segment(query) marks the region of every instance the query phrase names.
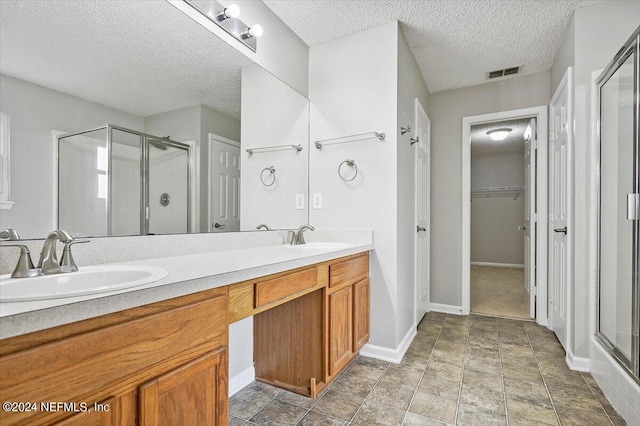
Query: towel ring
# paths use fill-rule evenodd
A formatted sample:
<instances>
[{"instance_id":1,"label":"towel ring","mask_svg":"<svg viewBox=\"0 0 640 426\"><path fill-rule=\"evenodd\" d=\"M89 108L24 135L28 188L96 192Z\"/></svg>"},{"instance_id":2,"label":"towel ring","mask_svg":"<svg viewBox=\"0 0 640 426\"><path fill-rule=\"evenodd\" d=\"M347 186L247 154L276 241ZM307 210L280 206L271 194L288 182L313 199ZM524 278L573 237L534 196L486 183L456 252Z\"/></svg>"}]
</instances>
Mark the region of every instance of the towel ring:
<instances>
[{"instance_id":1,"label":"towel ring","mask_svg":"<svg viewBox=\"0 0 640 426\"><path fill-rule=\"evenodd\" d=\"M270 186L274 185L275 181L276 181L275 170L274 166L269 166L271 167L267 167L262 170L260 175L260 179L264 186L270 187ZM268 183L271 176L271 180L270 183ZM269 173L265 175L265 172Z\"/></svg>"},{"instance_id":2,"label":"towel ring","mask_svg":"<svg viewBox=\"0 0 640 426\"><path fill-rule=\"evenodd\" d=\"M342 180L346 182L350 182L354 180L357 177L358 173L358 169L356 164L354 160L350 159L347 159L340 163L338 167L338 172L339 176ZM345 178L342 172L342 168L345 164L355 169L355 174L349 179Z\"/></svg>"}]
</instances>

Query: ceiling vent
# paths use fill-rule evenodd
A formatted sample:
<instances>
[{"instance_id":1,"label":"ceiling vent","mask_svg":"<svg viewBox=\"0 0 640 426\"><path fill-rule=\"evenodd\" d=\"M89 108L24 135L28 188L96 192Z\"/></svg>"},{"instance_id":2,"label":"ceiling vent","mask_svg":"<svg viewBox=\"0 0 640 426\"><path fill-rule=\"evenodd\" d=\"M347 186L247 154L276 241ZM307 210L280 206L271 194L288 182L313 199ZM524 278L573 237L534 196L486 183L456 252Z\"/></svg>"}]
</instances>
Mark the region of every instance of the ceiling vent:
<instances>
[{"instance_id":1,"label":"ceiling vent","mask_svg":"<svg viewBox=\"0 0 640 426\"><path fill-rule=\"evenodd\" d=\"M504 69L492 71L487 73L487 79L491 79L503 77L517 74L521 71L521 66L515 66L517 67L512 67Z\"/></svg>"}]
</instances>

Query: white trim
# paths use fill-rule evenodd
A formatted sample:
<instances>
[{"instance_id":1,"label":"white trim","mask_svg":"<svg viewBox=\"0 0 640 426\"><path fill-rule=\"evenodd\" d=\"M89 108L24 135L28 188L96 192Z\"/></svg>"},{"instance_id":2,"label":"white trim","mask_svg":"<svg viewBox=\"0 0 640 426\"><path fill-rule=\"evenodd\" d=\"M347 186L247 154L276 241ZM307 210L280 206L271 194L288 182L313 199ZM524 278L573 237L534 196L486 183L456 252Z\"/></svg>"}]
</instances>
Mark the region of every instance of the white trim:
<instances>
[{"instance_id":1,"label":"white trim","mask_svg":"<svg viewBox=\"0 0 640 426\"><path fill-rule=\"evenodd\" d=\"M229 379L229 397L233 396L236 393L248 385L252 383L255 379L255 367L252 366L239 373Z\"/></svg>"},{"instance_id":2,"label":"white trim","mask_svg":"<svg viewBox=\"0 0 640 426\"><path fill-rule=\"evenodd\" d=\"M438 303L430 303L430 311L435 312L451 314L460 315L468 315L469 313L464 314L462 306L458 306Z\"/></svg>"},{"instance_id":3,"label":"white trim","mask_svg":"<svg viewBox=\"0 0 640 426\"><path fill-rule=\"evenodd\" d=\"M578 357L574 355L570 348L566 351L566 357L565 359L566 363L571 370L583 372L590 372L590 358Z\"/></svg>"},{"instance_id":4,"label":"white trim","mask_svg":"<svg viewBox=\"0 0 640 426\"><path fill-rule=\"evenodd\" d=\"M55 130L51 131L52 139L52 149L51 153L52 157L52 174L51 178L52 186L52 200L51 207L52 211L51 220L51 229L55 229L59 228L58 219L58 157L59 149L58 138L63 135L69 133L64 131Z\"/></svg>"},{"instance_id":5,"label":"white trim","mask_svg":"<svg viewBox=\"0 0 640 426\"><path fill-rule=\"evenodd\" d=\"M16 202L10 201L0 201L0 209L3 210L7 210L12 208L15 203Z\"/></svg>"},{"instance_id":6,"label":"white trim","mask_svg":"<svg viewBox=\"0 0 640 426\"><path fill-rule=\"evenodd\" d=\"M213 139L214 140L234 146L239 147L241 146L240 142L235 140L224 137L213 133L209 133L208 135L209 137L209 141L210 143Z\"/></svg>"},{"instance_id":7,"label":"white trim","mask_svg":"<svg viewBox=\"0 0 640 426\"><path fill-rule=\"evenodd\" d=\"M548 134L547 115L547 105L466 117L462 117L462 260L461 264L462 314L467 316L470 312L470 221L471 189L470 174L471 158L470 135L471 125L529 117L536 117L538 142L537 149L537 225L537 274L538 280L536 284L538 301L536 311L536 322L541 325L547 326L547 163L547 138Z\"/></svg>"},{"instance_id":8,"label":"white trim","mask_svg":"<svg viewBox=\"0 0 640 426\"><path fill-rule=\"evenodd\" d=\"M360 351L360 355L395 363L400 363L405 353L417 334L417 326L414 324L406 334L397 348L392 349L367 343Z\"/></svg>"},{"instance_id":9,"label":"white trim","mask_svg":"<svg viewBox=\"0 0 640 426\"><path fill-rule=\"evenodd\" d=\"M513 268L524 268L524 264L512 264L504 263L482 262L473 262L472 260L471 265L474 266L487 266L492 267Z\"/></svg>"}]
</instances>

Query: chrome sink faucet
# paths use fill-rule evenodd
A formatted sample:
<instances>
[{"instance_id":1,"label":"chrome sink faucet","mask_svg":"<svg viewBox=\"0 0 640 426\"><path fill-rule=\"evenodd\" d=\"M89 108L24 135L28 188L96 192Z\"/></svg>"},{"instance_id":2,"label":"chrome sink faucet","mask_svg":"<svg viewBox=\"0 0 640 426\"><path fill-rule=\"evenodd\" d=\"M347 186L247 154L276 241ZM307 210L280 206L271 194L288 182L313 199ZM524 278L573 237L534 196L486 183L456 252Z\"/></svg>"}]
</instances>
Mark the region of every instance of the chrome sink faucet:
<instances>
[{"instance_id":1,"label":"chrome sink faucet","mask_svg":"<svg viewBox=\"0 0 640 426\"><path fill-rule=\"evenodd\" d=\"M264 224L261 224L256 227L257 230L264 229L268 231L272 230L268 225Z\"/></svg>"},{"instance_id":2,"label":"chrome sink faucet","mask_svg":"<svg viewBox=\"0 0 640 426\"><path fill-rule=\"evenodd\" d=\"M75 243L79 243L88 242L88 240L80 240L76 241L70 234L62 230L55 230L50 232L45 241L37 267L45 275L77 271L78 269L71 255L70 246ZM62 260L59 262L57 257L56 246L57 240L65 244Z\"/></svg>"},{"instance_id":3,"label":"chrome sink faucet","mask_svg":"<svg viewBox=\"0 0 640 426\"><path fill-rule=\"evenodd\" d=\"M293 245L301 245L306 244L304 237L304 233L307 229L308 230L314 231L315 229L313 226L309 225L301 225L303 226L299 227L297 231L292 231L292 235L290 244Z\"/></svg>"},{"instance_id":4,"label":"chrome sink faucet","mask_svg":"<svg viewBox=\"0 0 640 426\"><path fill-rule=\"evenodd\" d=\"M20 238L16 230L10 227L9 227L0 232L0 240L9 241L16 241L20 239Z\"/></svg>"}]
</instances>

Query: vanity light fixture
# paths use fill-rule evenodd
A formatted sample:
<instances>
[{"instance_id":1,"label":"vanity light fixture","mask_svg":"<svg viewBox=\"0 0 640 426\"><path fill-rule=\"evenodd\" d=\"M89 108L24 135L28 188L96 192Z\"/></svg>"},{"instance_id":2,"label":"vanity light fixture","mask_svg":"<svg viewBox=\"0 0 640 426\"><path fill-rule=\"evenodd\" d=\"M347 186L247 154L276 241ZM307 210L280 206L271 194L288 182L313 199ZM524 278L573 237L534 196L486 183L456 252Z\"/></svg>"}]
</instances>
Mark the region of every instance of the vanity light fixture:
<instances>
[{"instance_id":1,"label":"vanity light fixture","mask_svg":"<svg viewBox=\"0 0 640 426\"><path fill-rule=\"evenodd\" d=\"M239 8L236 4L232 4L228 7L223 9L223 11L219 13L216 17L219 22L221 22L227 19L232 18L238 18L240 15L240 10Z\"/></svg>"},{"instance_id":2,"label":"vanity light fixture","mask_svg":"<svg viewBox=\"0 0 640 426\"><path fill-rule=\"evenodd\" d=\"M497 141L501 141L505 139L512 130L511 128L498 128L500 129L496 129L488 131L487 134L492 140Z\"/></svg>"},{"instance_id":3,"label":"vanity light fixture","mask_svg":"<svg viewBox=\"0 0 640 426\"><path fill-rule=\"evenodd\" d=\"M246 39L254 37L259 37L263 34L263 30L261 26L259 25L255 25L254 27L250 27L245 30L241 35L242 39Z\"/></svg>"},{"instance_id":4,"label":"vanity light fixture","mask_svg":"<svg viewBox=\"0 0 640 426\"><path fill-rule=\"evenodd\" d=\"M216 0L181 0L202 15L254 52L257 50L257 38L263 34L263 28L258 24L251 26L239 19L240 13L239 5L231 4L226 8ZM206 27L208 25L200 23Z\"/></svg>"}]
</instances>

